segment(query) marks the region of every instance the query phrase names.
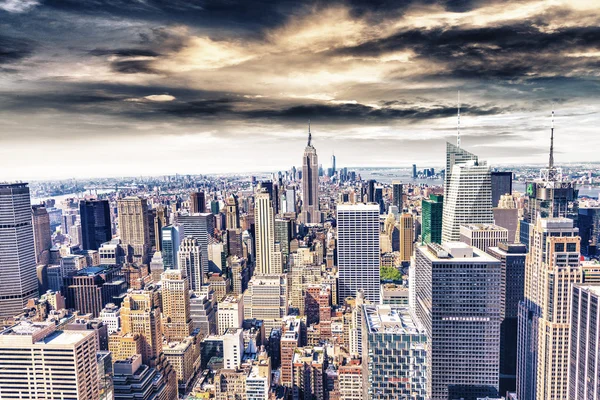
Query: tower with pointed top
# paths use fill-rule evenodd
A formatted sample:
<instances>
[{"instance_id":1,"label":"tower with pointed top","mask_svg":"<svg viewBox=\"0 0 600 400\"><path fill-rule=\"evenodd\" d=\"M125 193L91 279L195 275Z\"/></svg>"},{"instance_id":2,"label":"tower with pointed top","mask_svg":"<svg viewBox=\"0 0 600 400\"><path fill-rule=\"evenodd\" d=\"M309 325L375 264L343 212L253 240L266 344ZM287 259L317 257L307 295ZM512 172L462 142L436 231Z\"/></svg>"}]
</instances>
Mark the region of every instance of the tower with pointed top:
<instances>
[{"instance_id":1,"label":"tower with pointed top","mask_svg":"<svg viewBox=\"0 0 600 400\"><path fill-rule=\"evenodd\" d=\"M319 167L316 149L312 146L311 142L312 138L309 120L308 129L308 142L303 155L302 184L302 208L301 219L304 224L315 224L321 222L321 214L319 210Z\"/></svg>"}]
</instances>

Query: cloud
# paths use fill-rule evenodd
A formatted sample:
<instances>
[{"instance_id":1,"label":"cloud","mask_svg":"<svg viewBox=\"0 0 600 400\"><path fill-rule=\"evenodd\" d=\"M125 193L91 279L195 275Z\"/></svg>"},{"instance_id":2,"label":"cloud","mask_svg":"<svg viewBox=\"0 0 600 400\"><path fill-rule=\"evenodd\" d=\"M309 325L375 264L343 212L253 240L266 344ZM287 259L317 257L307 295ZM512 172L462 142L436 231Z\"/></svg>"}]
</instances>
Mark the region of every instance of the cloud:
<instances>
[{"instance_id":1,"label":"cloud","mask_svg":"<svg viewBox=\"0 0 600 400\"><path fill-rule=\"evenodd\" d=\"M41 3L37 0L0 0L0 9L10 13L23 13L29 11Z\"/></svg>"},{"instance_id":2,"label":"cloud","mask_svg":"<svg viewBox=\"0 0 600 400\"><path fill-rule=\"evenodd\" d=\"M5 36L0 33L0 65L4 64L15 63L29 57L33 52L34 45L30 40Z\"/></svg>"}]
</instances>

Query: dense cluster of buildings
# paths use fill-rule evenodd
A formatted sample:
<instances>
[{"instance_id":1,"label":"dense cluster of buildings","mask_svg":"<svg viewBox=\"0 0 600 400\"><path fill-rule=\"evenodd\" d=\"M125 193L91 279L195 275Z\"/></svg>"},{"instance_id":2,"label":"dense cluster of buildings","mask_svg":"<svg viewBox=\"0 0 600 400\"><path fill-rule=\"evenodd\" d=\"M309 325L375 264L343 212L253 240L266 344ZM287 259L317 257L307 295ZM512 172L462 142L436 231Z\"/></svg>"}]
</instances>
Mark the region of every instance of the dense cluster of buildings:
<instances>
[{"instance_id":1,"label":"dense cluster of buildings","mask_svg":"<svg viewBox=\"0 0 600 400\"><path fill-rule=\"evenodd\" d=\"M364 399L463 400L492 399L553 400L596 398L600 392L599 327L600 265L595 259L600 230L600 207L579 201L575 184L554 165L552 149L548 167L526 185L526 193L513 193L511 173L497 171L460 146L448 142L444 186L367 180L346 169L337 169L334 156L326 174L319 164L310 129L301 168L275 174L269 179L182 179L177 189L139 188L68 200L57 206L51 201L32 205L27 183L0 183L0 399L189 399L244 400L277 399L353 400ZM436 171L427 169L421 176L434 176Z\"/></svg>"}]
</instances>

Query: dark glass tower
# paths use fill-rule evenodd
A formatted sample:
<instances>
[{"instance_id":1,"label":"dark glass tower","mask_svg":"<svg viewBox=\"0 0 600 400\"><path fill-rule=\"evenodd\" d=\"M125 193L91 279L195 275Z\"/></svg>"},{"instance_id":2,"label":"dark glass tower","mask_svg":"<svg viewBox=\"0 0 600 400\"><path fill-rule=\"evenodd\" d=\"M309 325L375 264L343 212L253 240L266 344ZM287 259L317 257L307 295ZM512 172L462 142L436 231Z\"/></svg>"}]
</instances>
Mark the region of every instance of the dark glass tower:
<instances>
[{"instance_id":1,"label":"dark glass tower","mask_svg":"<svg viewBox=\"0 0 600 400\"><path fill-rule=\"evenodd\" d=\"M431 194L430 199L422 200L422 243L441 243L442 233L443 200L443 196Z\"/></svg>"},{"instance_id":2,"label":"dark glass tower","mask_svg":"<svg viewBox=\"0 0 600 400\"><path fill-rule=\"evenodd\" d=\"M80 212L82 235L82 245L84 250L98 250L101 244L110 241L112 237L110 214L110 209L108 200L80 200Z\"/></svg>"}]
</instances>

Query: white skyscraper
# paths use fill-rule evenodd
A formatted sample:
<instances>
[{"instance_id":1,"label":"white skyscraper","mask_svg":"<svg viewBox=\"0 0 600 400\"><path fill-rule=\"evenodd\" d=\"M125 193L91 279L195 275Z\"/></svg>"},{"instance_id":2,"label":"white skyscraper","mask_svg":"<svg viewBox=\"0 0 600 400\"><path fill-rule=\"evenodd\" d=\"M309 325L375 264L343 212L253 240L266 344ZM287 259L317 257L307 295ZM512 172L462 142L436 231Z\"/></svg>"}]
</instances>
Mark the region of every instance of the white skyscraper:
<instances>
[{"instance_id":1,"label":"white skyscraper","mask_svg":"<svg viewBox=\"0 0 600 400\"><path fill-rule=\"evenodd\" d=\"M190 289L194 291L200 291L203 281L202 254L201 248L196 239L192 237L185 237L179 246L178 257L178 268L184 272L190 284Z\"/></svg>"},{"instance_id":2,"label":"white skyscraper","mask_svg":"<svg viewBox=\"0 0 600 400\"><path fill-rule=\"evenodd\" d=\"M340 301L347 297L355 297L357 289L363 289L366 299L374 303L380 303L380 262L379 205L373 204L359 204L353 205L343 204L337 206L338 261L339 277L339 297Z\"/></svg>"},{"instance_id":3,"label":"white skyscraper","mask_svg":"<svg viewBox=\"0 0 600 400\"><path fill-rule=\"evenodd\" d=\"M461 164L457 164L453 166L451 179L447 188L444 203L442 223L442 242L460 241L460 225L483 223L483 224L493 224L491 182L491 174L489 166L472 161Z\"/></svg>"},{"instance_id":4,"label":"white skyscraper","mask_svg":"<svg viewBox=\"0 0 600 400\"><path fill-rule=\"evenodd\" d=\"M38 296L38 285L36 271L36 261L29 188L26 183L17 183L13 184L0 184L0 317L11 317L22 312L27 300Z\"/></svg>"},{"instance_id":5,"label":"white skyscraper","mask_svg":"<svg viewBox=\"0 0 600 400\"><path fill-rule=\"evenodd\" d=\"M256 259L255 274L259 274L263 275L272 273L272 266L275 249L274 250L275 241L274 236L275 232L274 223L274 213L269 194L264 190L255 194L255 205L254 212L255 216L256 252Z\"/></svg>"}]
</instances>

